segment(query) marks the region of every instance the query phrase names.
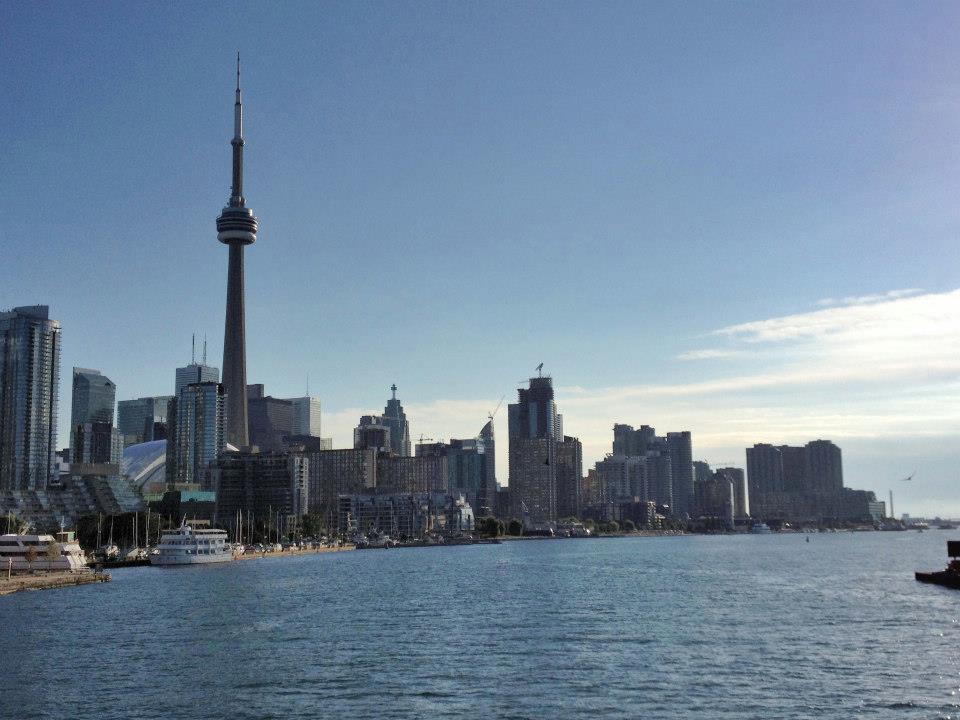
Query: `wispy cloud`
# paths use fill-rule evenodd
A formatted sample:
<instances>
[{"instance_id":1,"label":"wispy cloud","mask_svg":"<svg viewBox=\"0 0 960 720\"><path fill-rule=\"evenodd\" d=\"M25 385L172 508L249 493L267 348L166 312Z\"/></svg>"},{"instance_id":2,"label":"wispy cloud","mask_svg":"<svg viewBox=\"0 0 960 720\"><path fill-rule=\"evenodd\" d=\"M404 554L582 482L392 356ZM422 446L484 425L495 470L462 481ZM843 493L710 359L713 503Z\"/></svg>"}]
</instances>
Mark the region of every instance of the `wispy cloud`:
<instances>
[{"instance_id":1,"label":"wispy cloud","mask_svg":"<svg viewBox=\"0 0 960 720\"><path fill-rule=\"evenodd\" d=\"M610 427L614 421L653 424L662 429L691 429L696 451L707 459L743 459L743 448L755 442L799 442L819 437L889 443L960 434L960 291L920 294L903 290L876 296L884 298L726 326L711 333L724 339L725 347L691 351L682 355L687 361L730 357L736 364L726 363L688 383L667 378L661 383L599 388L560 388L558 401L565 414L567 427L584 440L584 458L597 458L610 449Z\"/></svg>"},{"instance_id":2,"label":"wispy cloud","mask_svg":"<svg viewBox=\"0 0 960 720\"><path fill-rule=\"evenodd\" d=\"M817 306L826 307L840 305L859 305L877 303L914 295L924 292L918 288L903 289L893 290L884 293L863 295L859 296L848 296L840 298L825 298L816 302Z\"/></svg>"},{"instance_id":3,"label":"wispy cloud","mask_svg":"<svg viewBox=\"0 0 960 720\"><path fill-rule=\"evenodd\" d=\"M745 353L741 350L735 350L712 348L703 349L688 351L678 354L675 358L685 361L691 361L711 359L725 359L738 357L742 357Z\"/></svg>"},{"instance_id":4,"label":"wispy cloud","mask_svg":"<svg viewBox=\"0 0 960 720\"><path fill-rule=\"evenodd\" d=\"M578 436L583 443L585 469L609 451L613 422L649 423L661 430L688 429L693 431L695 454L713 462L744 463L744 448L756 442L804 442L821 436L842 443L869 443L889 454L891 446L913 446L960 433L960 290L921 294L901 289L880 295L885 299L846 303L805 313L763 319L719 328L711 334L722 339L725 347L688 351L682 360L731 359L687 382L666 375L661 382L609 387L559 386L556 393L567 433ZM471 437L477 434L497 398L414 403L406 408L417 439L421 432L433 438ZM352 440L352 429L362 411L358 408L325 415L326 433L333 434L339 447ZM497 418L499 480L506 482L507 425L505 408ZM872 488L870 475L857 476L854 465L848 467L850 484Z\"/></svg>"}]
</instances>

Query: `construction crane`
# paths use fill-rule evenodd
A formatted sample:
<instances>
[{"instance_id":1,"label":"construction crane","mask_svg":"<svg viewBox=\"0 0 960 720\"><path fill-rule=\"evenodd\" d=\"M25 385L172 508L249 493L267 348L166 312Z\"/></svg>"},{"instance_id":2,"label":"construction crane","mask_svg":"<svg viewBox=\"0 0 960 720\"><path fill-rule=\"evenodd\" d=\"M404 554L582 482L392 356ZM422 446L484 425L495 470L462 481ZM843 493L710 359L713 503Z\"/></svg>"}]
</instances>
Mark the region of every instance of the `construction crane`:
<instances>
[{"instance_id":1,"label":"construction crane","mask_svg":"<svg viewBox=\"0 0 960 720\"><path fill-rule=\"evenodd\" d=\"M542 361L536 368L537 374L538 372L537 378L543 378L542 371L544 364ZM529 378L517 382L518 385L522 385L527 382L528 382Z\"/></svg>"},{"instance_id":2,"label":"construction crane","mask_svg":"<svg viewBox=\"0 0 960 720\"><path fill-rule=\"evenodd\" d=\"M488 420L493 421L494 417L502 405L506 395L502 395L497 404L495 408L492 412L488 412Z\"/></svg>"}]
</instances>

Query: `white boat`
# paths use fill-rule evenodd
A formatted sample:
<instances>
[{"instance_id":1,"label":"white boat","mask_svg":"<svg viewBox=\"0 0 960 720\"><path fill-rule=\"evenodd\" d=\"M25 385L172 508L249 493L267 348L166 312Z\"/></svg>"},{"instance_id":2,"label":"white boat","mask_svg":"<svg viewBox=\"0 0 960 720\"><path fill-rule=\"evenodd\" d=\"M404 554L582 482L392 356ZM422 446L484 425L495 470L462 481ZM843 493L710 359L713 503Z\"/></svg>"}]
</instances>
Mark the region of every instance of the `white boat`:
<instances>
[{"instance_id":1,"label":"white boat","mask_svg":"<svg viewBox=\"0 0 960 720\"><path fill-rule=\"evenodd\" d=\"M119 559L120 551L118 547L111 543L109 543L99 548L96 554L103 559L108 561Z\"/></svg>"},{"instance_id":2,"label":"white boat","mask_svg":"<svg viewBox=\"0 0 960 720\"><path fill-rule=\"evenodd\" d=\"M767 524L762 522L758 522L753 524L750 529L750 533L755 534L771 534L771 528Z\"/></svg>"},{"instance_id":3,"label":"white boat","mask_svg":"<svg viewBox=\"0 0 960 720\"><path fill-rule=\"evenodd\" d=\"M232 544L228 543L226 531L217 529L195 528L183 522L179 528L164 532L155 550L150 555L150 564L161 566L201 564L226 562L234 559L235 549Z\"/></svg>"},{"instance_id":4,"label":"white boat","mask_svg":"<svg viewBox=\"0 0 960 720\"><path fill-rule=\"evenodd\" d=\"M87 559L73 532L63 531L54 536L49 535L23 534L5 534L0 537L0 571L10 570L16 571L42 570L76 572L87 570ZM56 549L51 549L51 544L56 544Z\"/></svg>"}]
</instances>

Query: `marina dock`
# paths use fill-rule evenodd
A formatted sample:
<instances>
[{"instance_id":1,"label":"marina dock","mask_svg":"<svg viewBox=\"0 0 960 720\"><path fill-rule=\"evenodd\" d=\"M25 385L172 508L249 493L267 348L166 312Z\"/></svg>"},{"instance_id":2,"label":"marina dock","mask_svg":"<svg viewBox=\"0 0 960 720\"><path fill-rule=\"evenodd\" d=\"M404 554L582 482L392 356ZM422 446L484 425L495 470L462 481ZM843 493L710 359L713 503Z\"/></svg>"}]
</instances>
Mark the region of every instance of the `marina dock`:
<instances>
[{"instance_id":1,"label":"marina dock","mask_svg":"<svg viewBox=\"0 0 960 720\"><path fill-rule=\"evenodd\" d=\"M107 582L111 581L111 574L99 572L52 572L41 574L14 574L8 579L5 575L0 578L0 596L11 594L19 591L49 589Z\"/></svg>"},{"instance_id":2,"label":"marina dock","mask_svg":"<svg viewBox=\"0 0 960 720\"><path fill-rule=\"evenodd\" d=\"M274 552L265 552L245 553L236 557L235 560L249 560L267 558L292 557L304 555L338 552L349 551L357 549L353 544L347 544L336 547L309 548L301 549L291 549Z\"/></svg>"}]
</instances>

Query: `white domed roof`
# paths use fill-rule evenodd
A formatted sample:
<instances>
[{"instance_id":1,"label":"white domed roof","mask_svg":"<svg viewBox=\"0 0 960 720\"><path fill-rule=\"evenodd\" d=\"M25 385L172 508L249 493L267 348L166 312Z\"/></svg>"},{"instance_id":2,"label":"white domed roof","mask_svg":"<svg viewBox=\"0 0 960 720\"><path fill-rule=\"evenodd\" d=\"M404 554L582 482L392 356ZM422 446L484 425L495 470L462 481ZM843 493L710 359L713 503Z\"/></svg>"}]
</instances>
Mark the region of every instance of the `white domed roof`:
<instances>
[{"instance_id":1,"label":"white domed roof","mask_svg":"<svg viewBox=\"0 0 960 720\"><path fill-rule=\"evenodd\" d=\"M139 488L150 482L162 482L165 474L166 451L167 441L163 439L132 445L124 449L121 464L121 473L128 478L130 482Z\"/></svg>"}]
</instances>

